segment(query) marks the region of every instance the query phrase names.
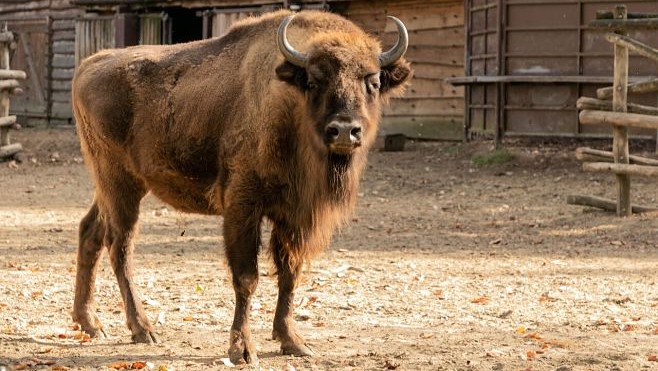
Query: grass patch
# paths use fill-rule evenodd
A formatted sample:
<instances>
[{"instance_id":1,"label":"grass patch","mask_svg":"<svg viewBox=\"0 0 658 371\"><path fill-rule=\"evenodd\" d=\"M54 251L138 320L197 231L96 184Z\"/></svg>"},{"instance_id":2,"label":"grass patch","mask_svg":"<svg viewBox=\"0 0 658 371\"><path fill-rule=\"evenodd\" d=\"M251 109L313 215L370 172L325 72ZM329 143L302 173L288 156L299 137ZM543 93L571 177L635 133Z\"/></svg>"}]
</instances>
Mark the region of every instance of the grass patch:
<instances>
[{"instance_id":1,"label":"grass patch","mask_svg":"<svg viewBox=\"0 0 658 371\"><path fill-rule=\"evenodd\" d=\"M493 151L486 154L476 156L472 159L474 164L480 167L486 167L496 165L504 164L514 160L515 156L506 149L498 149Z\"/></svg>"}]
</instances>

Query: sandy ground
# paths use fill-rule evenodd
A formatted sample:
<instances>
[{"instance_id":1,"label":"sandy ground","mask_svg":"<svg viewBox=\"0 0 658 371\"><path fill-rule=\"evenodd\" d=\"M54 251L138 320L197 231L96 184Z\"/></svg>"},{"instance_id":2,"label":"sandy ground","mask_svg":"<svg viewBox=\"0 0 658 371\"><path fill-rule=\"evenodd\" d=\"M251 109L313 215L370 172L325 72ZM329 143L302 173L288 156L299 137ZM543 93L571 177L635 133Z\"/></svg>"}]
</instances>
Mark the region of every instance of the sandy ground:
<instances>
[{"instance_id":1,"label":"sandy ground","mask_svg":"<svg viewBox=\"0 0 658 371\"><path fill-rule=\"evenodd\" d=\"M616 193L613 176L583 173L573 155L577 142L507 142L515 160L502 165L476 166L472 158L489 150L489 143L409 143L405 152L374 151L360 191L360 202L352 221L305 274L305 280L297 292L297 325L318 356L302 359L279 355L277 342L271 340L271 323L275 304L276 279L267 275L269 264L265 255L261 260L262 275L252 310L252 329L260 354L260 366L244 369L311 370L658 370L658 227L657 214L619 218L607 212L565 204L566 195L577 193L611 197ZM224 369L234 300L223 256L221 219L179 213L148 195L141 207L141 231L136 244L137 281L146 309L160 336L160 345L131 345L116 282L105 254L98 279L97 311L111 338L91 341L78 331L68 315L72 306L78 222L89 206L93 192L73 130L27 130L14 134L26 147L23 164L0 163L0 335L0 369L118 369L197 370ZM648 179L633 178L633 203L658 206L658 187ZM593 143L603 150L609 142Z\"/></svg>"}]
</instances>

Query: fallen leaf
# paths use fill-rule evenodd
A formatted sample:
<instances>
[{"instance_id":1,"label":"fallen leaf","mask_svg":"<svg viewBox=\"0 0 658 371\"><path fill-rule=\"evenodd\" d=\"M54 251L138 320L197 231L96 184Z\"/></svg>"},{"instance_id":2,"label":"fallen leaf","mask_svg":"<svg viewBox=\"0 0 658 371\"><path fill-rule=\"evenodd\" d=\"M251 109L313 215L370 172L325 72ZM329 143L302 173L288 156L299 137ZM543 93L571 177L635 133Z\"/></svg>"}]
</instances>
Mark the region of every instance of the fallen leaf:
<instances>
[{"instance_id":1,"label":"fallen leaf","mask_svg":"<svg viewBox=\"0 0 658 371\"><path fill-rule=\"evenodd\" d=\"M526 332L526 328L524 326L520 326L514 331L519 334L524 334Z\"/></svg>"},{"instance_id":2,"label":"fallen leaf","mask_svg":"<svg viewBox=\"0 0 658 371\"><path fill-rule=\"evenodd\" d=\"M53 367L52 365L51 371L64 371L69 370L69 368L64 366L58 365L54 365Z\"/></svg>"},{"instance_id":3,"label":"fallen leaf","mask_svg":"<svg viewBox=\"0 0 658 371\"><path fill-rule=\"evenodd\" d=\"M433 294L440 300L444 300L445 298L444 291L440 289L437 289L433 291Z\"/></svg>"},{"instance_id":4,"label":"fallen leaf","mask_svg":"<svg viewBox=\"0 0 658 371\"><path fill-rule=\"evenodd\" d=\"M657 362L658 362L658 356L656 355L651 355L648 357L648 361Z\"/></svg>"},{"instance_id":5,"label":"fallen leaf","mask_svg":"<svg viewBox=\"0 0 658 371\"><path fill-rule=\"evenodd\" d=\"M528 360L533 360L536 356L536 352L534 351L527 351L526 355Z\"/></svg>"},{"instance_id":6,"label":"fallen leaf","mask_svg":"<svg viewBox=\"0 0 658 371\"><path fill-rule=\"evenodd\" d=\"M191 316L187 316L183 318L183 321L188 321L186 322L194 321L194 318Z\"/></svg>"},{"instance_id":7,"label":"fallen leaf","mask_svg":"<svg viewBox=\"0 0 658 371\"><path fill-rule=\"evenodd\" d=\"M486 296L482 296L470 300L471 303L480 304L482 304L483 305L488 303L490 299Z\"/></svg>"},{"instance_id":8,"label":"fallen leaf","mask_svg":"<svg viewBox=\"0 0 658 371\"><path fill-rule=\"evenodd\" d=\"M535 332L533 332L525 335L524 338L528 338L536 340L540 340L543 338L540 335Z\"/></svg>"},{"instance_id":9,"label":"fallen leaf","mask_svg":"<svg viewBox=\"0 0 658 371\"><path fill-rule=\"evenodd\" d=\"M200 285L197 283L195 287L195 292L199 293L203 293L204 292L204 288Z\"/></svg>"},{"instance_id":10,"label":"fallen leaf","mask_svg":"<svg viewBox=\"0 0 658 371\"><path fill-rule=\"evenodd\" d=\"M631 324L625 324L627 325L623 325L622 330L625 332L630 332L635 331L636 328L635 325Z\"/></svg>"}]
</instances>

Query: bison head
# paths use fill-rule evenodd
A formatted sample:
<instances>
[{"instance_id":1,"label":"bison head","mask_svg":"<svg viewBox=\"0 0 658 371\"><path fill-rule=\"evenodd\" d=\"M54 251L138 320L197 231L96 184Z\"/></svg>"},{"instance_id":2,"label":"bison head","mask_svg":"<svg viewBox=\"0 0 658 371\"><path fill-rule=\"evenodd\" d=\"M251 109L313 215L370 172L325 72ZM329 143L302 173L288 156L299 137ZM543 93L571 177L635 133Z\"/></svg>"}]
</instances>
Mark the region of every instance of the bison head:
<instances>
[{"instance_id":1,"label":"bison head","mask_svg":"<svg viewBox=\"0 0 658 371\"><path fill-rule=\"evenodd\" d=\"M314 35L308 42L308 51L303 53L295 49L289 42L287 36L287 28L294 16L288 16L281 22L277 36L277 44L286 61L277 67L276 72L279 79L292 85L303 93L306 101L306 115L311 118L314 128L330 155L350 156L360 148L368 148L374 140L381 113L381 105L391 95L400 92L411 76L410 64L402 58L408 46L408 37L406 28L400 20L394 17L390 17L397 25L399 33L397 44L386 52L382 52L378 42L351 24L347 27L337 27L337 30Z\"/></svg>"}]
</instances>

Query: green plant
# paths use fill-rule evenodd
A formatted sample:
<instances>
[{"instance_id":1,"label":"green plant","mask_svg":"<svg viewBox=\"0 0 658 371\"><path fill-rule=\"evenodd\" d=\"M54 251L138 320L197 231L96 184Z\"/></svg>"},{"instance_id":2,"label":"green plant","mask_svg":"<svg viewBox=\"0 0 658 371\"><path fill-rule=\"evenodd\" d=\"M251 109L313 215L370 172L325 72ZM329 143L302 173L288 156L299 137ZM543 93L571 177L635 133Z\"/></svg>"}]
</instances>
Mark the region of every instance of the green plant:
<instances>
[{"instance_id":1,"label":"green plant","mask_svg":"<svg viewBox=\"0 0 658 371\"><path fill-rule=\"evenodd\" d=\"M475 156L473 159L474 164L480 167L484 167L503 164L511 161L514 159L514 155L505 149L498 149L482 155Z\"/></svg>"}]
</instances>

